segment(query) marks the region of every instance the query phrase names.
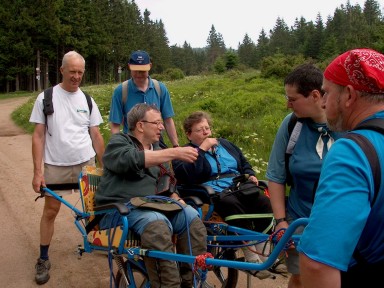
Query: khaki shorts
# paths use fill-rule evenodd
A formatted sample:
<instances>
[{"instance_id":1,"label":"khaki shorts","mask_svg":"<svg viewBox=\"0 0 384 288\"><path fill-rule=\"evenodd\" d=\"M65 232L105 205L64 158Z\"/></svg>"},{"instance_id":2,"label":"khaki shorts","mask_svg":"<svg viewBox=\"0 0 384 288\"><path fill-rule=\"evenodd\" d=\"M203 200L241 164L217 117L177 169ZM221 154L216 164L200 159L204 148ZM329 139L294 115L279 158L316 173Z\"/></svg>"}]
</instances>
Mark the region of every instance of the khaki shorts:
<instances>
[{"instance_id":1,"label":"khaki shorts","mask_svg":"<svg viewBox=\"0 0 384 288\"><path fill-rule=\"evenodd\" d=\"M285 256L287 256L285 258L287 269L289 273L297 275L300 274L299 265L299 253L296 249L290 249L286 250ZM300 226L295 230L294 234L302 234L304 230L304 226ZM293 219L288 213L286 213L286 217L289 224L290 223L294 220Z\"/></svg>"},{"instance_id":2,"label":"khaki shorts","mask_svg":"<svg viewBox=\"0 0 384 288\"><path fill-rule=\"evenodd\" d=\"M44 178L47 186L50 184L59 184L78 183L78 178L83 166L95 166L95 156L88 161L76 165L70 166L57 166L44 163ZM67 195L79 191L78 189L74 190L54 190L54 192L60 196ZM46 193L47 196L52 196L48 193Z\"/></svg>"}]
</instances>

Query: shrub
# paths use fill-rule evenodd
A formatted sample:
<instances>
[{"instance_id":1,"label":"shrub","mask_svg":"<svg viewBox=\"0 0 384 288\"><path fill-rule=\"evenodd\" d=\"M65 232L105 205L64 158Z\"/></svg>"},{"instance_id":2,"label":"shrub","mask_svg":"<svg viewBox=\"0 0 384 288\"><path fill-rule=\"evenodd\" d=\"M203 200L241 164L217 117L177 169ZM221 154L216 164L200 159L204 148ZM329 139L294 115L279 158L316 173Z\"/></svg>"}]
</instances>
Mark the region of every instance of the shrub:
<instances>
[{"instance_id":1,"label":"shrub","mask_svg":"<svg viewBox=\"0 0 384 288\"><path fill-rule=\"evenodd\" d=\"M283 78L287 75L297 66L306 62L304 57L301 55L294 55L296 56L291 55L275 54L276 55L264 58L261 64L261 73L262 77L267 78L272 77Z\"/></svg>"}]
</instances>

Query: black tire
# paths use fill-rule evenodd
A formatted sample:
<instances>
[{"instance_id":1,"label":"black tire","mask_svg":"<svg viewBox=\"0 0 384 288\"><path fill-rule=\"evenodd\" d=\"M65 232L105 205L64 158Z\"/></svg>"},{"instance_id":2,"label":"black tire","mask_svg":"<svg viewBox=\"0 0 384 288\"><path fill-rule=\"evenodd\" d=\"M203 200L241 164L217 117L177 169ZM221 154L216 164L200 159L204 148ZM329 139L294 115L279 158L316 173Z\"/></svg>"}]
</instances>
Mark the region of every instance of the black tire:
<instances>
[{"instance_id":1,"label":"black tire","mask_svg":"<svg viewBox=\"0 0 384 288\"><path fill-rule=\"evenodd\" d=\"M131 267L131 268L133 275L133 279L130 279L127 275L127 262L129 261L124 261L123 267L124 269L124 277L120 270L117 272L115 282L115 287L118 288L126 288L127 286L125 281L125 277L128 277L127 278L130 283L134 282L136 288L141 288L148 287L149 281L148 276L145 272L140 269L135 267Z\"/></svg>"}]
</instances>

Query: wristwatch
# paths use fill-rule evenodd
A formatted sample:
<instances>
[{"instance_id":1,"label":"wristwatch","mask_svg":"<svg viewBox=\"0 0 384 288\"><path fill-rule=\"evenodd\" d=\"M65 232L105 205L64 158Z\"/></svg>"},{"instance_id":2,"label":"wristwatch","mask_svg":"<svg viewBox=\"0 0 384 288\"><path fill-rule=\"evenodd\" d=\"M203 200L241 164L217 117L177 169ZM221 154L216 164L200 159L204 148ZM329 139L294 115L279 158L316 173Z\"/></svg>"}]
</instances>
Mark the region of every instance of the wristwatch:
<instances>
[{"instance_id":1,"label":"wristwatch","mask_svg":"<svg viewBox=\"0 0 384 288\"><path fill-rule=\"evenodd\" d=\"M285 217L283 218L274 219L274 225L276 226L280 223L286 221L287 221Z\"/></svg>"}]
</instances>

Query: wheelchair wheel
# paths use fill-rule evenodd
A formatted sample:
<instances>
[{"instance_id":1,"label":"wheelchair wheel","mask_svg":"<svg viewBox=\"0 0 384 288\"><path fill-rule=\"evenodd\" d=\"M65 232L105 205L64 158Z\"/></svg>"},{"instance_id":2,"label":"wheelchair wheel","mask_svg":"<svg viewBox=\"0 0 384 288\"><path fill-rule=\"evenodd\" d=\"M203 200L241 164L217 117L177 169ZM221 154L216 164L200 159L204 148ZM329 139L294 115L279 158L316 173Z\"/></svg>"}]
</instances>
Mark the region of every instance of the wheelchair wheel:
<instances>
[{"instance_id":1,"label":"wheelchair wheel","mask_svg":"<svg viewBox=\"0 0 384 288\"><path fill-rule=\"evenodd\" d=\"M227 267L218 266L214 266L212 270L210 270L207 276L207 279L202 283L201 287L208 288L236 288L238 280L238 274L240 272L236 269ZM216 259L229 260L236 260L236 254L235 250L231 249L227 249L223 250L223 249L218 247L213 249L212 253Z\"/></svg>"},{"instance_id":2,"label":"wheelchair wheel","mask_svg":"<svg viewBox=\"0 0 384 288\"><path fill-rule=\"evenodd\" d=\"M120 270L117 272L116 279L116 283L115 287L120 288L124 288L128 287L125 280L126 278L130 284L130 285L134 284L134 286L129 286L130 287L143 288L147 287L149 288L150 286L149 280L147 274L141 269L135 267L131 267L130 269L132 273L133 277L127 277L127 262L129 261L125 261L123 265L125 275L124 276Z\"/></svg>"}]
</instances>

